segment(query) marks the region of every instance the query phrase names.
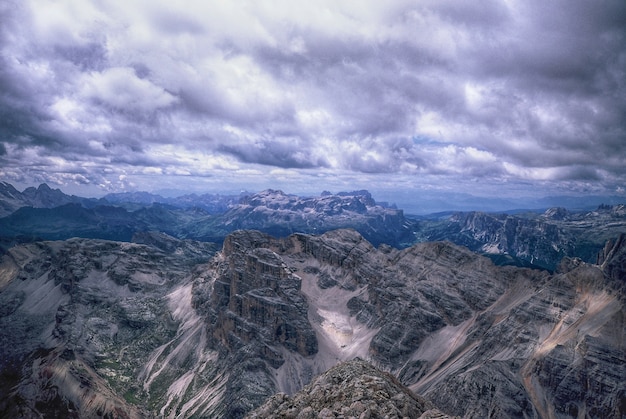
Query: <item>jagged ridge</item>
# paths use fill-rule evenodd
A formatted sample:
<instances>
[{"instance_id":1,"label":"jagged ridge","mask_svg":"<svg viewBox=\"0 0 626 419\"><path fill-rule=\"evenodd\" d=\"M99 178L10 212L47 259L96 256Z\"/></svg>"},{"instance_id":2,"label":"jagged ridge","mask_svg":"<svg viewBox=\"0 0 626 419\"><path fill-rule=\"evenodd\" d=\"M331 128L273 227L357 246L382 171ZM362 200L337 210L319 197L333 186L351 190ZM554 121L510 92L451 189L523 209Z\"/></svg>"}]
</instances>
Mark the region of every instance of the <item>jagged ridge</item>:
<instances>
[{"instance_id":1,"label":"jagged ridge","mask_svg":"<svg viewBox=\"0 0 626 419\"><path fill-rule=\"evenodd\" d=\"M599 266L572 259L563 261L558 273L496 266L487 259L451 243L423 243L401 251L387 246L374 247L354 230L336 230L317 236L298 234L278 239L255 231L238 231L226 238L224 248L205 264L213 251L201 243L183 242L156 234L136 237L144 245L79 239L31 244L10 249L0 270L2 339L12 345L2 347L3 402L0 411L13 416L29 411L50 414L43 406L51 406L57 414L117 414L171 417L242 417L277 392L295 394L320 373L345 360L361 357L392 373L405 385L450 414L471 417L567 417L571 416L620 417L624 412L626 362L624 331L624 239L613 240L602 254Z\"/></svg>"}]
</instances>

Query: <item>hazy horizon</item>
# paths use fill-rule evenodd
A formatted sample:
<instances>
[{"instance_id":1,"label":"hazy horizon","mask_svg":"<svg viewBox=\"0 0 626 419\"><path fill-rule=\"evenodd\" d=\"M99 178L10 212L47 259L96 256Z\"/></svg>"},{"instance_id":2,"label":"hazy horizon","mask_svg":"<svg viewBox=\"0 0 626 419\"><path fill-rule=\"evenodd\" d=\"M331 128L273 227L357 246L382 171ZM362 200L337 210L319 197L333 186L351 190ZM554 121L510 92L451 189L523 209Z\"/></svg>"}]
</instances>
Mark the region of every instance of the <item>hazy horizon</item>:
<instances>
[{"instance_id":1,"label":"hazy horizon","mask_svg":"<svg viewBox=\"0 0 626 419\"><path fill-rule=\"evenodd\" d=\"M173 199L195 194L199 196L206 194L228 196L249 195L261 193L267 190L278 190L286 194L306 198L319 197L326 193L336 194L354 192L365 190L371 194L376 203L394 206L408 214L417 215L428 215L445 212L456 211L513 212L523 210L542 211L552 207L561 207L571 210L586 210L593 209L602 204L626 204L626 197L615 195L558 195L535 197L525 196L510 198L485 197L459 192L423 191L419 194L394 192L387 190L371 190L366 188L339 190L327 190L308 192L285 190L278 188L268 188L261 190L244 189L236 190L214 190L196 191L174 190L140 190L117 192L109 192L92 195L73 194L61 188L51 187L69 195L75 195L82 198L92 198L96 199L105 198L111 194L147 193L160 196L166 199ZM32 185L25 187L18 187L8 183L22 193L28 188L38 189L41 185Z\"/></svg>"}]
</instances>

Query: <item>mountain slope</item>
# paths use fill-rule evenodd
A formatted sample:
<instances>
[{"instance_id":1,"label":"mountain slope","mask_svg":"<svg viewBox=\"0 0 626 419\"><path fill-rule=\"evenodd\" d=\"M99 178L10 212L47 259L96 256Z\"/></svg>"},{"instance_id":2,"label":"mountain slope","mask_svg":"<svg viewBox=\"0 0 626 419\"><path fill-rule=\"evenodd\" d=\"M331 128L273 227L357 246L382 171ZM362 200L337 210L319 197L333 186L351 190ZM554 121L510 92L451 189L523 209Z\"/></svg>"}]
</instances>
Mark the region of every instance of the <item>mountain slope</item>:
<instances>
[{"instance_id":1,"label":"mountain slope","mask_svg":"<svg viewBox=\"0 0 626 419\"><path fill-rule=\"evenodd\" d=\"M153 351L163 351L162 347L182 332L177 329L187 314L178 312L173 304L187 280L194 265L209 259L216 249L212 244L176 241L166 252L155 246L82 239L73 239L63 242L43 242L14 247L3 258L0 267L0 342L0 417L110 417L133 418L149 417L154 398L142 392L141 372ZM157 236L142 236L140 240L160 243L163 248L173 241ZM156 405L161 406L161 395L155 391ZM178 294L170 294L174 288L179 289Z\"/></svg>"},{"instance_id":2,"label":"mountain slope","mask_svg":"<svg viewBox=\"0 0 626 419\"><path fill-rule=\"evenodd\" d=\"M495 266L465 249L445 243L425 243L402 251L374 248L356 233L344 230L331 232L319 237L298 235L279 241L264 236L236 233L228 239L238 242L240 251L256 247L268 248L280 256L283 262L302 279L302 291L309 305L308 319L316 333L319 351L308 355L285 351L270 340L258 339L281 355L274 372L277 390L290 393L296 390L312 375L322 372L339 361L359 356L368 358L397 375L402 381L449 413L474 417L513 417L546 414L565 417L572 412L591 412L595 415L610 417L620 414L625 387L620 377L625 373L624 322L624 298L599 267L572 261L567 271L552 275L541 271ZM254 318L243 315L239 321L255 323ZM238 300L237 294L230 292L229 297ZM259 355L269 365L269 360Z\"/></svg>"},{"instance_id":3,"label":"mountain slope","mask_svg":"<svg viewBox=\"0 0 626 419\"><path fill-rule=\"evenodd\" d=\"M358 357L353 360L341 363L316 378L303 389L291 397L282 393L273 396L263 405L247 416L251 419L273 418L277 417L299 419L325 417L374 417L397 418L437 418L444 419L450 417L435 409L432 404L420 397L416 396L398 382L395 377L378 369Z\"/></svg>"},{"instance_id":4,"label":"mountain slope","mask_svg":"<svg viewBox=\"0 0 626 419\"><path fill-rule=\"evenodd\" d=\"M78 237L128 241L136 231L158 231L183 239L220 242L233 231L239 229L254 229L278 236L286 236L294 232L319 233L338 228L354 228L376 245L383 243L405 248L414 241L413 222L406 219L401 210L381 206L376 203L367 191L358 191L334 195L326 194L320 197L303 198L271 190L243 197L239 203L232 203L231 198L221 201L222 197L217 196L215 205L225 211L219 214L209 213L204 208L212 204L207 196L184 196L177 200L171 200L175 205L152 202L159 197L140 193L120 196L112 195L109 199L135 199L133 205L116 206L99 204L90 201L87 206L57 191L52 191L42 184L37 190L31 188L18 196L33 195L32 203L36 195L34 191L47 191L58 200L40 198L37 207L22 207L0 220L0 237L10 246L16 241L24 241L29 238L55 240ZM59 202L58 206L48 207L51 202ZM11 206L13 201L6 201L6 205ZM192 202L197 202L199 207L193 207ZM62 194L66 199L58 198Z\"/></svg>"},{"instance_id":5,"label":"mountain slope","mask_svg":"<svg viewBox=\"0 0 626 419\"><path fill-rule=\"evenodd\" d=\"M404 384L448 414L470 417L620 417L624 415L626 355L624 290L626 242L622 236L607 244L598 266L566 258L557 273L492 265L490 260L449 242L422 243L400 251L384 245L376 248L354 230L334 230L318 236L299 234L277 239L257 231L235 231L225 239L221 252L206 244L149 233L136 236L134 244L81 239L16 246L5 255L0 270L0 332L2 336L0 363L0 411L4 416L39 415L44 417L107 414L123 417L243 417L276 393L295 394L315 377L342 362L359 357L396 376Z\"/></svg>"},{"instance_id":6,"label":"mountain slope","mask_svg":"<svg viewBox=\"0 0 626 419\"><path fill-rule=\"evenodd\" d=\"M418 234L418 241L431 241L448 240L471 249L488 255L506 264L505 256L509 258L511 263L522 263L554 271L563 257L576 257L590 263L595 263L597 255L607 241L626 231L626 205L601 205L594 211L571 212L563 208L551 208L540 214L529 213L517 215L499 214L490 214L479 212L455 213L441 220L424 220L419 223Z\"/></svg>"}]
</instances>

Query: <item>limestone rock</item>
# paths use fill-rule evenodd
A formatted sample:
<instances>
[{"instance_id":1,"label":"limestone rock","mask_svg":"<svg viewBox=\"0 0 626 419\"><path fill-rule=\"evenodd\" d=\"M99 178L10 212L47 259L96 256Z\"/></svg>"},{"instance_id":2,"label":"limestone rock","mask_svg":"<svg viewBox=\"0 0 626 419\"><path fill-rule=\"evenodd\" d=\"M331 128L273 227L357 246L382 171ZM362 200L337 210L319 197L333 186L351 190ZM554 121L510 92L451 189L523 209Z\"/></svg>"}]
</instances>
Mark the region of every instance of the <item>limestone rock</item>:
<instances>
[{"instance_id":1,"label":"limestone rock","mask_svg":"<svg viewBox=\"0 0 626 419\"><path fill-rule=\"evenodd\" d=\"M417 233L418 241L436 241L447 240L485 254L502 264L515 264L519 266L533 266L554 271L563 257L576 258L588 263L595 263L598 252L602 250L606 242L613 239L626 230L626 205L601 205L594 211L571 212L561 208L550 208L542 214L524 213L515 215L507 214L491 214L480 212L457 212L442 220L421 221Z\"/></svg>"},{"instance_id":2,"label":"limestone rock","mask_svg":"<svg viewBox=\"0 0 626 419\"><path fill-rule=\"evenodd\" d=\"M371 244L357 231L345 228L320 235L296 234L278 239L256 231L237 231L230 235L219 252L204 244L148 233L135 236L139 244L80 239L15 246L3 257L0 273L0 389L0 416L30 415L148 417L243 417L277 393L270 403L296 415L374 417L382 411L411 416L416 402L424 418L441 415L417 397L387 386L398 381L445 413L466 417L624 417L625 374L624 239L619 237L607 245L595 265L580 259L566 259L557 272L496 266L490 260L449 242L424 243L402 250ZM357 356L398 377L385 383L363 377L379 376L357 361L355 380L343 382L332 372L321 382L312 378ZM290 411L296 395L304 386L326 405L304 404ZM374 391L367 400L351 399L359 391L368 392L379 383L388 397Z\"/></svg>"},{"instance_id":3,"label":"limestone rock","mask_svg":"<svg viewBox=\"0 0 626 419\"><path fill-rule=\"evenodd\" d=\"M314 418L425 418L448 418L448 416L435 409L431 403L415 395L405 387L393 376L378 369L361 359L357 358L338 365L317 377L303 389L291 397L281 393L273 396L263 405L248 415L249 419L278 418L291 418L295 419Z\"/></svg>"}]
</instances>

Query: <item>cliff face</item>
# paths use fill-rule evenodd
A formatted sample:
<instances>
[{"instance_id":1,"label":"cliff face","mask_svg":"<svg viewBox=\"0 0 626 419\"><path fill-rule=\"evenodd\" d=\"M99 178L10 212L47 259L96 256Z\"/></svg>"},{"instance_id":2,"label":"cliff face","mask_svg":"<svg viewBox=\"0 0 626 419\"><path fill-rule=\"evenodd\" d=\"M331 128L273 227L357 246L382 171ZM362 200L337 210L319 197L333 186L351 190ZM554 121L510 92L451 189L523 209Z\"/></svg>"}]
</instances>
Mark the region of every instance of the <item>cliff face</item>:
<instances>
[{"instance_id":1,"label":"cliff face","mask_svg":"<svg viewBox=\"0 0 626 419\"><path fill-rule=\"evenodd\" d=\"M471 417L497 417L540 416L568 417L582 411L596 417L623 415L624 385L618 377L624 376L624 297L610 277L624 278L624 270L618 267L621 250L611 250L611 261L597 267L572 259L558 274L510 267L496 267L489 260L449 243L424 243L402 251L386 248L375 249L354 232L342 230L319 236L295 236L268 244L302 279L302 291L309 302L309 320L317 333L320 349L312 361L301 360L300 365L311 365L314 372L321 372L334 362L357 355L365 357L395 374L414 391L432 400L442 409L452 414ZM278 389L291 389L289 374L279 374Z\"/></svg>"},{"instance_id":2,"label":"cliff face","mask_svg":"<svg viewBox=\"0 0 626 419\"><path fill-rule=\"evenodd\" d=\"M624 305L625 243L622 237L608 243L595 266L576 259L564 259L556 273L493 265L490 260L448 242L423 243L404 250L372 245L354 230L335 230L319 236L296 234L279 240L255 231L238 231L228 236L220 253L203 243L180 241L157 234L138 235L134 244L81 239L35 243L10 249L0 269L0 330L2 341L0 363L0 414L6 416L47 417L108 415L114 417L242 417L276 393L295 394L307 384L310 398L277 396L269 403L278 409L309 408L308 413L357 412L387 407L424 414L428 411L420 399L394 387L366 367L356 366L354 380L340 383L332 372L321 381L310 380L341 362L360 357L395 376L403 384L448 414L470 417L617 417L625 415L626 342ZM377 399L375 388L390 396ZM370 395L356 400L354 391Z\"/></svg>"},{"instance_id":3,"label":"cliff face","mask_svg":"<svg viewBox=\"0 0 626 419\"><path fill-rule=\"evenodd\" d=\"M170 292L176 287L185 283L193 266L215 254L215 246L203 243L179 242L169 253L146 245L79 239L62 242L41 242L12 248L3 258L0 268L0 339L0 417L117 417L136 418L149 416L155 399L163 396L141 371L149 363L154 352L162 352L177 335L183 319L172 307Z\"/></svg>"},{"instance_id":4,"label":"cliff face","mask_svg":"<svg viewBox=\"0 0 626 419\"><path fill-rule=\"evenodd\" d=\"M478 252L486 254L501 262L524 264L554 271L563 257L577 257L589 263L595 263L597 254L601 251L607 241L613 239L626 230L626 212L624 204L613 206L600 206L596 211L570 212L563 208L550 208L542 214L527 213L518 215L492 214L480 212L455 213L443 221L421 221L418 237L420 241L431 241L448 240Z\"/></svg>"}]
</instances>

